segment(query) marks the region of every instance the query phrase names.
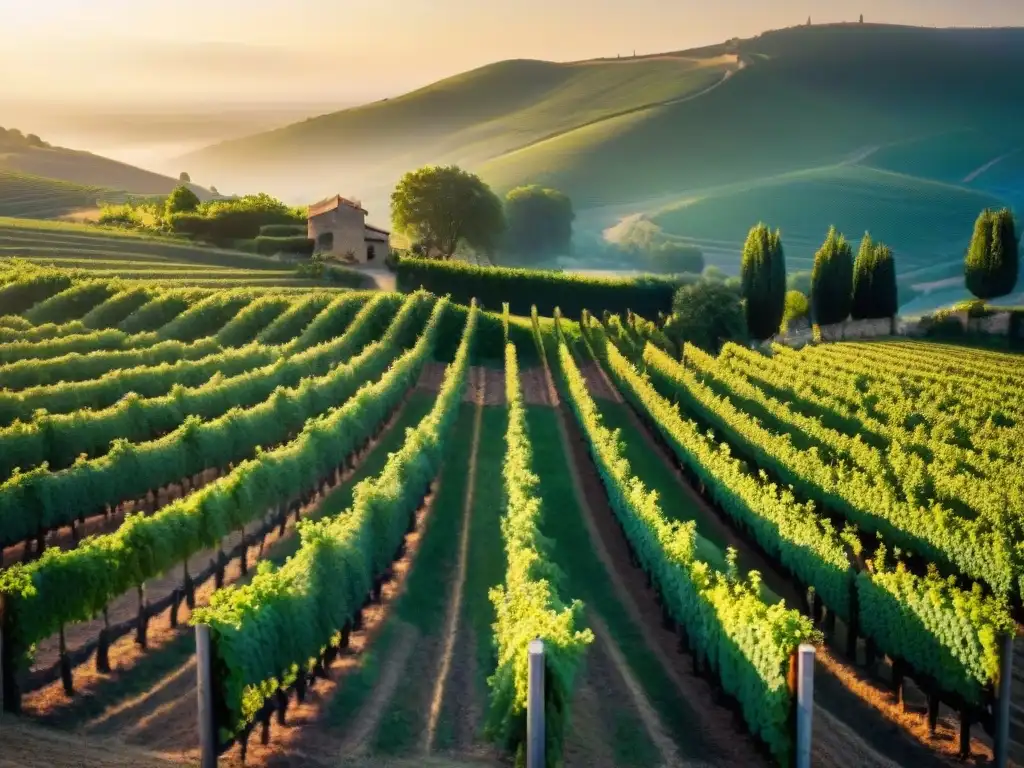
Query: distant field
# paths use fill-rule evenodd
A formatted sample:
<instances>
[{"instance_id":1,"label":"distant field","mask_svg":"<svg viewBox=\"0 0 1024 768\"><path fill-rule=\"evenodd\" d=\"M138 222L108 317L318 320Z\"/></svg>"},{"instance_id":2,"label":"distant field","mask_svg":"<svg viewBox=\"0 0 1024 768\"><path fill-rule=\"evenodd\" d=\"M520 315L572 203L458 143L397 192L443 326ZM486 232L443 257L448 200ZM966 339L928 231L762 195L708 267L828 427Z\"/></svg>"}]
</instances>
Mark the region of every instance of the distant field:
<instances>
[{"instance_id":1,"label":"distant field","mask_svg":"<svg viewBox=\"0 0 1024 768\"><path fill-rule=\"evenodd\" d=\"M139 237L117 231L61 222L44 222L0 217L0 262L19 257L38 264L86 270L98 277L121 277L127 279L197 285L221 286L234 284L245 285L311 286L322 285L316 281L299 278L291 266L270 259L235 251L201 247L193 244L166 239Z\"/></svg>"},{"instance_id":2,"label":"distant field","mask_svg":"<svg viewBox=\"0 0 1024 768\"><path fill-rule=\"evenodd\" d=\"M112 191L104 188L88 186L6 170L0 167L0 216L44 219L57 217L79 209L95 206L100 199L109 199L115 195Z\"/></svg>"}]
</instances>

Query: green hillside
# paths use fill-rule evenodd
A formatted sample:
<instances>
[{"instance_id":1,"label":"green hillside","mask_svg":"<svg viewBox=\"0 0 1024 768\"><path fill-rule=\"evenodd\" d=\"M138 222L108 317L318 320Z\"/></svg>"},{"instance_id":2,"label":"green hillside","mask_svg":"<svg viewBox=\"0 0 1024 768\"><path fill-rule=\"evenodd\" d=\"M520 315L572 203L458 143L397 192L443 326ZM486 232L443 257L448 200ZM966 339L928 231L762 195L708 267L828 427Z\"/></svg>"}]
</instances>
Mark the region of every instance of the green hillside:
<instances>
[{"instance_id":1,"label":"green hillside","mask_svg":"<svg viewBox=\"0 0 1024 768\"><path fill-rule=\"evenodd\" d=\"M858 241L865 231L895 247L901 255L901 268L908 270L943 259L962 260L961 241L968 239L979 210L999 204L996 197L963 187L851 164L812 169L711 189L658 210L650 218L667 233L686 237L711 250L727 247L739 251L751 223L763 220L781 228L787 251L787 262L792 268L809 269L816 250L832 223L850 238Z\"/></svg>"},{"instance_id":2,"label":"green hillside","mask_svg":"<svg viewBox=\"0 0 1024 768\"><path fill-rule=\"evenodd\" d=\"M58 217L78 209L95 206L99 200L112 197L111 190L83 185L11 171L0 168L0 216L44 219Z\"/></svg>"},{"instance_id":3,"label":"green hillside","mask_svg":"<svg viewBox=\"0 0 1024 768\"><path fill-rule=\"evenodd\" d=\"M63 182L92 190L103 189L120 191L138 195L166 195L178 185L178 180L88 152L52 146L38 137L26 137L18 130L0 128L0 180L0 185L4 185L14 176L20 175ZM190 185L201 199L210 199L210 191L196 185ZM5 193L0 186L0 207ZM7 213L0 209L0 215L21 215ZM93 198L87 205L96 203Z\"/></svg>"},{"instance_id":4,"label":"green hillside","mask_svg":"<svg viewBox=\"0 0 1024 768\"><path fill-rule=\"evenodd\" d=\"M749 227L761 219L782 227L795 255L806 254L831 222L858 233L866 229L892 242L901 270L920 267L921 260L960 257L974 218L983 205L1024 204L1024 29L936 29L860 24L788 28L706 49L643 58L574 63L508 61L475 70L397 98L308 120L279 130L211 147L182 159L182 165L237 186L256 186L303 200L336 191L339 167L344 169L345 192L358 196L371 211L387 208L389 192L402 172L428 162L457 162L480 173L499 193L522 183L549 183L570 195L578 212L577 229L600 232L635 214L655 215L667 231L705 243L713 260L738 265L738 244Z\"/></svg>"}]
</instances>

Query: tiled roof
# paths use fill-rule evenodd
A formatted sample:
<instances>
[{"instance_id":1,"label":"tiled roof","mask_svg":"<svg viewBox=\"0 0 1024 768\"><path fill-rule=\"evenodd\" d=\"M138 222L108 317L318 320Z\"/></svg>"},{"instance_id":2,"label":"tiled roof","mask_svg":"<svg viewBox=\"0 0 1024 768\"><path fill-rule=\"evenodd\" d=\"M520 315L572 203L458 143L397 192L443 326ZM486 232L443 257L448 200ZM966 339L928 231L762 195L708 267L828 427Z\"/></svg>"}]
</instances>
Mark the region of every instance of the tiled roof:
<instances>
[{"instance_id":1,"label":"tiled roof","mask_svg":"<svg viewBox=\"0 0 1024 768\"><path fill-rule=\"evenodd\" d=\"M390 231L368 224L365 225L366 230L386 235L390 235Z\"/></svg>"},{"instance_id":2,"label":"tiled roof","mask_svg":"<svg viewBox=\"0 0 1024 768\"><path fill-rule=\"evenodd\" d=\"M340 195L336 195L309 205L308 210L308 217L312 218L334 210L342 205L346 205L361 211L367 213L362 207L360 202L341 197Z\"/></svg>"}]
</instances>

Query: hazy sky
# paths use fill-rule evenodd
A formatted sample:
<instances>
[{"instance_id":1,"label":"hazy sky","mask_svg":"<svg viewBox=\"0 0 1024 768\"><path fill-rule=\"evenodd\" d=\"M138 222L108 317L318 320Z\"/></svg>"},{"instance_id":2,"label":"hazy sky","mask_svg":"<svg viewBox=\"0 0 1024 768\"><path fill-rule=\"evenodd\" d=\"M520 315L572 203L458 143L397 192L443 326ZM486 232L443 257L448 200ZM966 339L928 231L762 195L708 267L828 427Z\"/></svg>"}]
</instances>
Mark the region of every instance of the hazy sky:
<instances>
[{"instance_id":1,"label":"hazy sky","mask_svg":"<svg viewBox=\"0 0 1024 768\"><path fill-rule=\"evenodd\" d=\"M801 23L811 14L815 22L854 20L862 12L869 21L945 26L1024 25L1024 0L649 0L515 0L501 4L484 0L38 0L0 0L0 117L4 102L45 101L104 103L207 101L293 100L349 103L396 94L454 73L503 58L541 58L562 60L681 49Z\"/></svg>"}]
</instances>

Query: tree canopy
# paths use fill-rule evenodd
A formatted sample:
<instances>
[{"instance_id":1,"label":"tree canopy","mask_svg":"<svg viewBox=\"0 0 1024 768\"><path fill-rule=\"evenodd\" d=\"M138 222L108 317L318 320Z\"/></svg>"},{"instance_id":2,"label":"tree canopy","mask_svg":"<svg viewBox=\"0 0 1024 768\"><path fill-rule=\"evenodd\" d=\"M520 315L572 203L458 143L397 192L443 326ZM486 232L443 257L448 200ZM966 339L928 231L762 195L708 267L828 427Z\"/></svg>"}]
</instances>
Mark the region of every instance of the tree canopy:
<instances>
[{"instance_id":1,"label":"tree canopy","mask_svg":"<svg viewBox=\"0 0 1024 768\"><path fill-rule=\"evenodd\" d=\"M746 323L742 301L739 293L720 281L701 280L681 288L673 296L673 313L667 322L664 329L669 338L681 346L683 342L689 342L711 353L717 352L725 341L743 341L746 337Z\"/></svg>"},{"instance_id":2,"label":"tree canopy","mask_svg":"<svg viewBox=\"0 0 1024 768\"><path fill-rule=\"evenodd\" d=\"M513 188L505 198L504 207L507 229L503 245L512 253L528 257L532 260L569 252L572 236L572 227L575 215L571 201L566 195L556 190L535 185Z\"/></svg>"},{"instance_id":3,"label":"tree canopy","mask_svg":"<svg viewBox=\"0 0 1024 768\"><path fill-rule=\"evenodd\" d=\"M166 212L168 216L177 213L187 213L196 211L200 205L200 200L196 194L188 187L183 184L176 187L168 197L166 203Z\"/></svg>"},{"instance_id":4,"label":"tree canopy","mask_svg":"<svg viewBox=\"0 0 1024 768\"><path fill-rule=\"evenodd\" d=\"M753 339L765 340L777 333L782 322L786 293L786 273L784 253L779 230L772 232L765 224L759 223L749 233L743 249L741 263L741 288L745 304L745 312L748 332Z\"/></svg>"},{"instance_id":5,"label":"tree canopy","mask_svg":"<svg viewBox=\"0 0 1024 768\"><path fill-rule=\"evenodd\" d=\"M893 317L898 311L898 295L895 265L892 249L882 243L875 243L866 232L854 264L852 287L851 314L854 319L872 319Z\"/></svg>"},{"instance_id":6,"label":"tree canopy","mask_svg":"<svg viewBox=\"0 0 1024 768\"><path fill-rule=\"evenodd\" d=\"M976 222L973 235L965 260L965 283L969 291L980 299L987 300L1007 295L1014 290L1018 278L1019 266L1019 242L1013 215L1007 208L996 212L986 208L979 216Z\"/></svg>"},{"instance_id":7,"label":"tree canopy","mask_svg":"<svg viewBox=\"0 0 1024 768\"><path fill-rule=\"evenodd\" d=\"M828 325L844 321L849 317L851 309L853 269L853 258L852 247L842 234L838 233L835 227L831 227L824 243L815 255L812 272L811 307L813 321L821 325Z\"/></svg>"},{"instance_id":8,"label":"tree canopy","mask_svg":"<svg viewBox=\"0 0 1024 768\"><path fill-rule=\"evenodd\" d=\"M427 166L405 174L391 195L392 219L395 230L422 244L428 254L436 253L444 260L450 259L462 241L476 250L490 253L495 248L505 228L505 220L501 201L479 177L454 166Z\"/></svg>"}]
</instances>

